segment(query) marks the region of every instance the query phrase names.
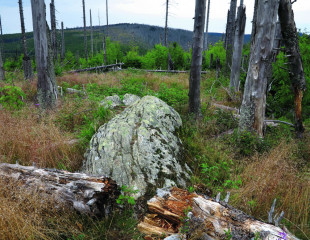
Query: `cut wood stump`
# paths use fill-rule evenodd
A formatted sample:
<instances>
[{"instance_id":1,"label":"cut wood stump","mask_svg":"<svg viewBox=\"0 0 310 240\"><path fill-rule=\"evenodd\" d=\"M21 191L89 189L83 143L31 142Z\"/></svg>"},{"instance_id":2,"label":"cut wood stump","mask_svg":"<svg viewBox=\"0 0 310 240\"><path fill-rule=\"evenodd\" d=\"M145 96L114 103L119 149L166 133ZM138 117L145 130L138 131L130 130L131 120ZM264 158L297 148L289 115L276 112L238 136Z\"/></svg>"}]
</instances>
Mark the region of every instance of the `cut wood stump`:
<instances>
[{"instance_id":1,"label":"cut wood stump","mask_svg":"<svg viewBox=\"0 0 310 240\"><path fill-rule=\"evenodd\" d=\"M55 202L60 205L64 205L70 208L74 209L80 213L94 215L99 217L108 215L114 207L114 204L120 193L119 189L115 181L107 177L96 177L80 173L71 173L66 171L54 169L40 169L33 166L23 166L16 164L12 164L0 163L0 178L9 182L16 182L24 187L26 191L36 191L40 194L54 198Z\"/></svg>"},{"instance_id":2,"label":"cut wood stump","mask_svg":"<svg viewBox=\"0 0 310 240\"><path fill-rule=\"evenodd\" d=\"M281 235L284 231L280 228L272 224L268 224L258 220L236 209L224 202L215 200L208 197L176 188L169 189L158 189L155 197L147 202L149 212L141 223L139 223L138 228L142 233L146 234L146 239L157 239L164 236L168 239L203 239L214 240L227 239L228 233L231 237L229 239L237 240L244 239L253 239L259 235L261 239L266 239L273 240L284 239ZM287 240L298 239L286 230L285 231L287 235Z\"/></svg>"}]
</instances>

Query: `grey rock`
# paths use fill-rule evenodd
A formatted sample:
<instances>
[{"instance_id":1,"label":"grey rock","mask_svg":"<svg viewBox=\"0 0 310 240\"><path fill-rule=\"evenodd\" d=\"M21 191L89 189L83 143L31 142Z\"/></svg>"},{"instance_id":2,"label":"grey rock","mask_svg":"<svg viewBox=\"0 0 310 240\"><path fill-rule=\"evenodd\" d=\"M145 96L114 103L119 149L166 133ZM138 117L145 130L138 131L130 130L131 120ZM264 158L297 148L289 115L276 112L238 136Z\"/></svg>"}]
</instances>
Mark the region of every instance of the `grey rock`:
<instances>
[{"instance_id":1,"label":"grey rock","mask_svg":"<svg viewBox=\"0 0 310 240\"><path fill-rule=\"evenodd\" d=\"M99 128L97 133L93 136L90 142L89 148L85 154L85 160L83 166L82 171L96 175L105 175L109 176L121 186L126 185L140 191L133 197L137 198L143 195L149 190L177 185L181 187L185 187L187 182L190 178L190 169L182 160L182 145L180 139L175 135L175 131L182 125L182 121L178 113L164 102L157 98L152 96L146 96L127 108L120 114L116 116L110 121Z\"/></svg>"},{"instance_id":2,"label":"grey rock","mask_svg":"<svg viewBox=\"0 0 310 240\"><path fill-rule=\"evenodd\" d=\"M133 104L137 101L140 100L140 97L137 96L133 94L128 94L128 93L124 95L123 98L123 102L125 106L129 106Z\"/></svg>"},{"instance_id":3,"label":"grey rock","mask_svg":"<svg viewBox=\"0 0 310 240\"><path fill-rule=\"evenodd\" d=\"M114 96L109 96L104 99L104 100L100 102L99 106L104 106L104 107L112 109L118 106L122 105L122 102L119 96L117 95L112 95Z\"/></svg>"}]
</instances>

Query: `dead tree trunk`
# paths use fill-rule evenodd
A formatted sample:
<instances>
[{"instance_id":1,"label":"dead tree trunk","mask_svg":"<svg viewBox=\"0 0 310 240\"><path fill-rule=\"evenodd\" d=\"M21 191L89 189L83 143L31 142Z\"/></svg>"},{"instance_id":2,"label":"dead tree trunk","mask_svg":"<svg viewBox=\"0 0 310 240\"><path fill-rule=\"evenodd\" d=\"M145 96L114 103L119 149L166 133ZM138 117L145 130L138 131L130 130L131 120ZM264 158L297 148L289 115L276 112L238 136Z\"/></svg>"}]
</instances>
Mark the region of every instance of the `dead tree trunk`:
<instances>
[{"instance_id":1,"label":"dead tree trunk","mask_svg":"<svg viewBox=\"0 0 310 240\"><path fill-rule=\"evenodd\" d=\"M2 28L1 15L0 16L0 37L1 35L0 42L0 50L3 55L3 59L1 60L5 61L5 57L3 51L3 43L4 45L3 40L3 32Z\"/></svg>"},{"instance_id":2,"label":"dead tree trunk","mask_svg":"<svg viewBox=\"0 0 310 240\"><path fill-rule=\"evenodd\" d=\"M176 188L170 189L157 189L157 195L147 202L149 212L145 217L143 222L139 223L138 228L141 232L147 235L145 239L156 239L150 236L168 236L164 239L201 239L216 240L227 239L227 233L230 233L232 239L253 239L259 234L259 239L266 240L275 240L282 239L280 234L284 231L280 227L257 220L241 211L227 204L228 197L223 201L216 200L205 196L200 195ZM295 236L286 230L287 240L299 240ZM169 238L172 234L174 236Z\"/></svg>"},{"instance_id":3,"label":"dead tree trunk","mask_svg":"<svg viewBox=\"0 0 310 240\"><path fill-rule=\"evenodd\" d=\"M168 44L168 14L169 4L169 0L166 0L166 11L165 26L165 45L167 48Z\"/></svg>"},{"instance_id":4,"label":"dead tree trunk","mask_svg":"<svg viewBox=\"0 0 310 240\"><path fill-rule=\"evenodd\" d=\"M291 82L294 90L295 100L296 129L298 137L302 137L302 133L304 132L304 129L302 121L302 103L303 93L306 89L306 84L304 71L301 57L299 47L298 34L295 23L294 18L294 14L292 9L292 5L290 0L280 0L279 11L279 18L281 26L281 30L283 38L283 42L285 46L285 50L288 58L288 62L290 67L290 71L289 73Z\"/></svg>"},{"instance_id":5,"label":"dead tree trunk","mask_svg":"<svg viewBox=\"0 0 310 240\"><path fill-rule=\"evenodd\" d=\"M278 0L272 0L268 1L258 1L257 16L258 16L252 24L256 23L255 29L255 33L251 47L251 53L247 76L245 86L241 109L241 113L239 125L239 130L244 130L255 131L259 136L263 136L263 126L265 117L266 99L266 94L268 78L268 69L272 56L272 52L275 34L276 23L279 3Z\"/></svg>"},{"instance_id":6,"label":"dead tree trunk","mask_svg":"<svg viewBox=\"0 0 310 240\"><path fill-rule=\"evenodd\" d=\"M5 74L3 66L3 62L2 58L1 47L0 50L0 81L6 80L5 79Z\"/></svg>"},{"instance_id":7,"label":"dead tree trunk","mask_svg":"<svg viewBox=\"0 0 310 240\"><path fill-rule=\"evenodd\" d=\"M76 58L78 68L79 66L79 51L76 52Z\"/></svg>"},{"instance_id":8,"label":"dead tree trunk","mask_svg":"<svg viewBox=\"0 0 310 240\"><path fill-rule=\"evenodd\" d=\"M202 56L204 37L204 29L206 9L206 0L196 0L194 28L193 39L192 54L191 67L189 83L189 112L195 114L196 117L199 117L201 114L200 90L201 75L202 61Z\"/></svg>"},{"instance_id":9,"label":"dead tree trunk","mask_svg":"<svg viewBox=\"0 0 310 240\"><path fill-rule=\"evenodd\" d=\"M107 34L105 35L109 36L109 28L108 13L108 0L106 0L106 19L107 25L106 23L107 29Z\"/></svg>"},{"instance_id":10,"label":"dead tree trunk","mask_svg":"<svg viewBox=\"0 0 310 240\"><path fill-rule=\"evenodd\" d=\"M107 58L106 43L106 38L107 37L103 36L103 46L104 60L104 65L108 64L107 63Z\"/></svg>"},{"instance_id":11,"label":"dead tree trunk","mask_svg":"<svg viewBox=\"0 0 310 240\"><path fill-rule=\"evenodd\" d=\"M70 173L70 172L53 169L39 169L33 166L27 167L19 165L2 163L0 166L0 178L10 182L15 181L27 191L38 191L39 196L40 195L54 198L56 204L64 205L81 213L99 216L104 216L110 212L114 204L116 199L120 193L115 181L107 177L94 177L81 173Z\"/></svg>"},{"instance_id":12,"label":"dead tree trunk","mask_svg":"<svg viewBox=\"0 0 310 240\"><path fill-rule=\"evenodd\" d=\"M54 0L51 0L50 6L50 10L51 26L51 43L53 55L53 59L56 60L57 60L57 55L58 57L57 50L57 46L56 29L56 22L55 5Z\"/></svg>"},{"instance_id":13,"label":"dead tree trunk","mask_svg":"<svg viewBox=\"0 0 310 240\"><path fill-rule=\"evenodd\" d=\"M24 79L26 80L30 79L29 80L33 79L34 75L33 73L32 62L28 55L27 46L26 36L25 31L24 17L23 12L23 5L22 0L19 0L19 4L20 18L21 24L22 38L23 52L24 54L23 61Z\"/></svg>"},{"instance_id":14,"label":"dead tree trunk","mask_svg":"<svg viewBox=\"0 0 310 240\"><path fill-rule=\"evenodd\" d=\"M226 61L225 70L226 74L228 73L232 65L232 58L234 41L235 31L235 20L236 16L237 0L231 0L230 5L230 9L228 13L228 19L226 31L226 41L225 39L226 45L225 47L226 51Z\"/></svg>"},{"instance_id":15,"label":"dead tree trunk","mask_svg":"<svg viewBox=\"0 0 310 240\"><path fill-rule=\"evenodd\" d=\"M65 44L64 29L64 25L62 21L61 23L61 59L63 60L65 57Z\"/></svg>"},{"instance_id":16,"label":"dead tree trunk","mask_svg":"<svg viewBox=\"0 0 310 240\"><path fill-rule=\"evenodd\" d=\"M40 108L45 109L50 109L54 107L56 103L57 97L57 88L55 76L54 69L52 54L50 47L49 32L47 24L46 19L45 5L44 0L31 0L33 25L35 51L37 68L37 75L38 81L37 86L38 92L37 96Z\"/></svg>"},{"instance_id":17,"label":"dead tree trunk","mask_svg":"<svg viewBox=\"0 0 310 240\"><path fill-rule=\"evenodd\" d=\"M206 28L205 39L204 50L208 50L208 44L209 46L208 39L208 30L209 24L210 8L210 0L208 0L207 16L206 19Z\"/></svg>"},{"instance_id":18,"label":"dead tree trunk","mask_svg":"<svg viewBox=\"0 0 310 240\"><path fill-rule=\"evenodd\" d=\"M91 53L93 58L94 49L93 44L94 46L93 39L93 30L92 23L92 19L91 8L90 11L90 23L91 37Z\"/></svg>"},{"instance_id":19,"label":"dead tree trunk","mask_svg":"<svg viewBox=\"0 0 310 240\"><path fill-rule=\"evenodd\" d=\"M230 92L238 92L239 90L240 76L240 72L242 57L242 52L244 40L244 36L246 20L246 11L245 7L242 6L244 5L240 5L237 16L235 33L234 42L234 49L233 54L231 71L230 78L230 87L229 85Z\"/></svg>"},{"instance_id":20,"label":"dead tree trunk","mask_svg":"<svg viewBox=\"0 0 310 240\"><path fill-rule=\"evenodd\" d=\"M84 52L86 61L88 61L88 55L87 42L87 38L86 23L85 8L85 0L82 0L83 8L83 18L84 34Z\"/></svg>"}]
</instances>

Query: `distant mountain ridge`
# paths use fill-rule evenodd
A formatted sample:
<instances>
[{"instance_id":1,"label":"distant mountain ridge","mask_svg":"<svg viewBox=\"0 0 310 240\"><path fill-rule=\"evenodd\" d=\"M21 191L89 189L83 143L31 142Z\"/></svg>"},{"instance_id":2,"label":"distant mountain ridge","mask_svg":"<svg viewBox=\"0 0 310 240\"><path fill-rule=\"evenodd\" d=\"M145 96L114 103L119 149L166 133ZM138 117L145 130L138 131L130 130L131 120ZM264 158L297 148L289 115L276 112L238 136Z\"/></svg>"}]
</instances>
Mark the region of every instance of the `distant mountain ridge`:
<instances>
[{"instance_id":1,"label":"distant mountain ridge","mask_svg":"<svg viewBox=\"0 0 310 240\"><path fill-rule=\"evenodd\" d=\"M163 43L164 39L164 28L162 27L143 24L129 23L120 23L118 24L109 25L108 30L109 36L112 41L118 41L122 47L124 52L133 47L138 47L140 54L144 54L156 44ZM78 27L76 28L69 28L65 29L65 35L66 51L70 51L74 53L78 52L82 56L84 52L84 41L82 27ZM5 58L10 57L16 58L18 56L22 53L21 34L7 34L3 36L3 54ZM188 50L191 46L192 36L193 32L181 29L169 28L168 31L168 42L176 42L180 44L184 50ZM107 26L93 26L94 34L94 48L96 52L102 50L102 44L103 34L107 32ZM209 33L209 43L213 44L224 39L223 33ZM34 56L33 43L33 35L30 31L27 35L27 43L30 55ZM87 28L88 36L88 45L90 50L90 27ZM249 41L251 35L245 35L245 43ZM60 30L59 32L59 41L60 39Z\"/></svg>"}]
</instances>

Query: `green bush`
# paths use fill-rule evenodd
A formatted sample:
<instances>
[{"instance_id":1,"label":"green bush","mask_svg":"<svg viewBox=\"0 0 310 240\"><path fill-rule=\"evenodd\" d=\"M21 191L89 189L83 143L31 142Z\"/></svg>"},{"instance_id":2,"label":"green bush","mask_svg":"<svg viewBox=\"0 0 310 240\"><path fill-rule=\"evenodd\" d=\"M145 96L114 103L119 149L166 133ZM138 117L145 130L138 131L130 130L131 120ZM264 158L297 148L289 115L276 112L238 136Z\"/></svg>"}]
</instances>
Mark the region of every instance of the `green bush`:
<instances>
[{"instance_id":1,"label":"green bush","mask_svg":"<svg viewBox=\"0 0 310 240\"><path fill-rule=\"evenodd\" d=\"M142 68L147 69L167 69L168 57L168 51L167 47L160 45L162 44L157 44L152 50L148 51L146 55L143 57L142 58Z\"/></svg>"},{"instance_id":2,"label":"green bush","mask_svg":"<svg viewBox=\"0 0 310 240\"><path fill-rule=\"evenodd\" d=\"M223 42L221 41L218 42L213 45L210 45L208 51L204 52L205 56L205 64L203 65L203 69L209 68L209 66L211 54L213 54L213 60L211 68L214 68L216 64L216 59L219 58L222 65L225 63L226 57L226 52L223 46Z\"/></svg>"},{"instance_id":3,"label":"green bush","mask_svg":"<svg viewBox=\"0 0 310 240\"><path fill-rule=\"evenodd\" d=\"M132 68L141 68L142 66L142 62L141 58L138 54L138 48L133 48L131 51L127 52L126 56L124 58L124 67L127 68L131 67Z\"/></svg>"},{"instance_id":4,"label":"green bush","mask_svg":"<svg viewBox=\"0 0 310 240\"><path fill-rule=\"evenodd\" d=\"M12 86L3 86L5 87L0 88L0 104L5 108L10 110L14 110L21 109L24 105L24 99L26 96L25 94L20 87Z\"/></svg>"}]
</instances>

